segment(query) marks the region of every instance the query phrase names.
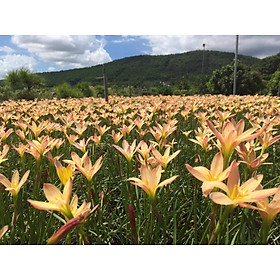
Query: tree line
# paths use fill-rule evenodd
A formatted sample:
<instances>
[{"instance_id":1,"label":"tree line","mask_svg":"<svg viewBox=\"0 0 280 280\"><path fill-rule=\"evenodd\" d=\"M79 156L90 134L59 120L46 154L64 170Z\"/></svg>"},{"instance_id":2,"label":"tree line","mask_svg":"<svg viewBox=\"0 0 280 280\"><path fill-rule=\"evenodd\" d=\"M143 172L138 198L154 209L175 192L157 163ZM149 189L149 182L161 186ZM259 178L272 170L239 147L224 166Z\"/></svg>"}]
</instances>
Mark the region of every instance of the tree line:
<instances>
[{"instance_id":1,"label":"tree line","mask_svg":"<svg viewBox=\"0 0 280 280\"><path fill-rule=\"evenodd\" d=\"M233 90L234 59L232 63L225 65L209 74L205 75L196 75L186 74L179 77L168 79L168 82L160 81L149 86L139 84L134 86L130 85L125 86L111 83L109 83L109 95L122 95L126 96L145 95L159 95L157 94L168 95L219 94L231 95ZM49 99L54 97L61 98L65 98L72 97L76 98L85 97L100 97L104 95L104 86L100 84L93 86L89 81L80 81L73 85L65 82L53 87L46 87L46 82L42 75L36 74L25 68L21 68L10 72L6 75L3 86L0 86L0 100L15 99ZM272 66L268 64L260 70L256 67L248 66L238 60L237 77L237 86L236 93L240 95L251 94L263 94L280 95L280 68L275 62Z\"/></svg>"}]
</instances>

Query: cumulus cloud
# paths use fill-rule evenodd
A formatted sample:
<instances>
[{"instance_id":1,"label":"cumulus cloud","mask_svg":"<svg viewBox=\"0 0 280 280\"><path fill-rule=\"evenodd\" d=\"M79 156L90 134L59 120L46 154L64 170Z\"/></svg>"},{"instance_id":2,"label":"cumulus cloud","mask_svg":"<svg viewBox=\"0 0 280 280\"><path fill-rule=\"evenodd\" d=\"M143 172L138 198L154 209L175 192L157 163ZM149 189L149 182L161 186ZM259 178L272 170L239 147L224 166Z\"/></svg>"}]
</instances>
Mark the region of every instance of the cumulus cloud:
<instances>
[{"instance_id":1,"label":"cumulus cloud","mask_svg":"<svg viewBox=\"0 0 280 280\"><path fill-rule=\"evenodd\" d=\"M15 51L13 49L7 46L3 46L2 48L0 45L0 52L7 53L12 53Z\"/></svg>"},{"instance_id":2,"label":"cumulus cloud","mask_svg":"<svg viewBox=\"0 0 280 280\"><path fill-rule=\"evenodd\" d=\"M231 52L235 52L235 44L236 36L232 35L181 35L183 36L171 35L167 36L161 35L149 35L147 36L142 36L142 38L146 40L148 45L152 49L148 54L156 55L178 53L201 49L203 44L206 44L206 49L211 50L215 50ZM248 36L242 35L244 36L239 36L239 54L249 55L261 58L280 52L280 36L266 35L256 35Z\"/></svg>"},{"instance_id":3,"label":"cumulus cloud","mask_svg":"<svg viewBox=\"0 0 280 280\"><path fill-rule=\"evenodd\" d=\"M0 79L4 79L7 74L8 73L13 70L15 70L23 67L28 69L32 71L34 71L37 61L32 57L24 55L16 54L8 54L4 56L0 56Z\"/></svg>"},{"instance_id":4,"label":"cumulus cloud","mask_svg":"<svg viewBox=\"0 0 280 280\"><path fill-rule=\"evenodd\" d=\"M95 36L88 36L82 35L72 36L68 35L62 36L57 35L53 36L41 35L16 35L12 37L12 42L21 48L26 49L29 53L34 54L44 62L53 63L63 68L75 68L91 66L108 62L112 60L110 56L104 48L104 39L98 41Z\"/></svg>"}]
</instances>

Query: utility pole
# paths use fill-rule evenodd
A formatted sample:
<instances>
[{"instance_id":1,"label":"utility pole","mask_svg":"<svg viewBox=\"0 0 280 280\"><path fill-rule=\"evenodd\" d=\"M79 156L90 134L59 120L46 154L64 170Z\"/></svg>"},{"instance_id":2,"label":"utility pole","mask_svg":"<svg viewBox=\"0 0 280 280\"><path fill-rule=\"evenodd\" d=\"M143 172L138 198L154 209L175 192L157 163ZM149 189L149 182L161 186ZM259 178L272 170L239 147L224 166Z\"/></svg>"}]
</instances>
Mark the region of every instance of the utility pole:
<instances>
[{"instance_id":1,"label":"utility pole","mask_svg":"<svg viewBox=\"0 0 280 280\"><path fill-rule=\"evenodd\" d=\"M204 65L204 61L205 47L205 43L203 43L203 51L202 64L202 68L201 73L203 76Z\"/></svg>"},{"instance_id":2,"label":"utility pole","mask_svg":"<svg viewBox=\"0 0 280 280\"><path fill-rule=\"evenodd\" d=\"M108 101L108 92L107 81L107 77L105 73L105 68L103 63L103 72L104 86L105 100L107 103Z\"/></svg>"},{"instance_id":3,"label":"utility pole","mask_svg":"<svg viewBox=\"0 0 280 280\"><path fill-rule=\"evenodd\" d=\"M237 68L238 52L238 43L239 35L236 35L236 43L235 58L234 73L234 78L233 91L233 95L237 94L236 93L236 78Z\"/></svg>"}]
</instances>

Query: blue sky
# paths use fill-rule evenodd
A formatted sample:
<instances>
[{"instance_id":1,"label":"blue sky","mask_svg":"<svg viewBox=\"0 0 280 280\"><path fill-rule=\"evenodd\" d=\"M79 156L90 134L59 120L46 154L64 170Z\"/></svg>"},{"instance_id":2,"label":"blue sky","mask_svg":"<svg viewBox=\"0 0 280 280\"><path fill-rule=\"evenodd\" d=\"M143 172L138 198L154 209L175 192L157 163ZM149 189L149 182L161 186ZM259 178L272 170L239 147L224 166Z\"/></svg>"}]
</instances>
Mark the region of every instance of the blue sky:
<instances>
[{"instance_id":1,"label":"blue sky","mask_svg":"<svg viewBox=\"0 0 280 280\"><path fill-rule=\"evenodd\" d=\"M201 49L204 42L207 50L215 50L231 52L235 52L235 35L229 35L139 35L135 36L129 35L52 35L0 35L0 79L3 79L9 71L23 67L29 68L32 72L38 72L55 71L92 66L127 57L146 54L153 55L158 55L179 53ZM251 36L247 35L243 35L239 37L239 54L250 55L260 58L276 54L280 52L280 36L274 35Z\"/></svg>"}]
</instances>

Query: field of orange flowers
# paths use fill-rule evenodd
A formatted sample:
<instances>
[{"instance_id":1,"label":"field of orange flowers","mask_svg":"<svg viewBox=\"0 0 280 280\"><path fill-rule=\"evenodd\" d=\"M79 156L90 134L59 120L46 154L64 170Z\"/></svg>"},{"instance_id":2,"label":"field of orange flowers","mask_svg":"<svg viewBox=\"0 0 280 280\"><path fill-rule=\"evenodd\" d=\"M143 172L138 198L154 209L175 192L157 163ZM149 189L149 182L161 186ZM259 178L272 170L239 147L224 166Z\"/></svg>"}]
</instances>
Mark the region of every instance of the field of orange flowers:
<instances>
[{"instance_id":1,"label":"field of orange flowers","mask_svg":"<svg viewBox=\"0 0 280 280\"><path fill-rule=\"evenodd\" d=\"M111 97L108 104L102 99L91 98L30 101L10 101L0 103L0 244L279 244L280 187L279 150L280 98L268 96L205 96L163 96L127 98L123 97Z\"/></svg>"}]
</instances>

